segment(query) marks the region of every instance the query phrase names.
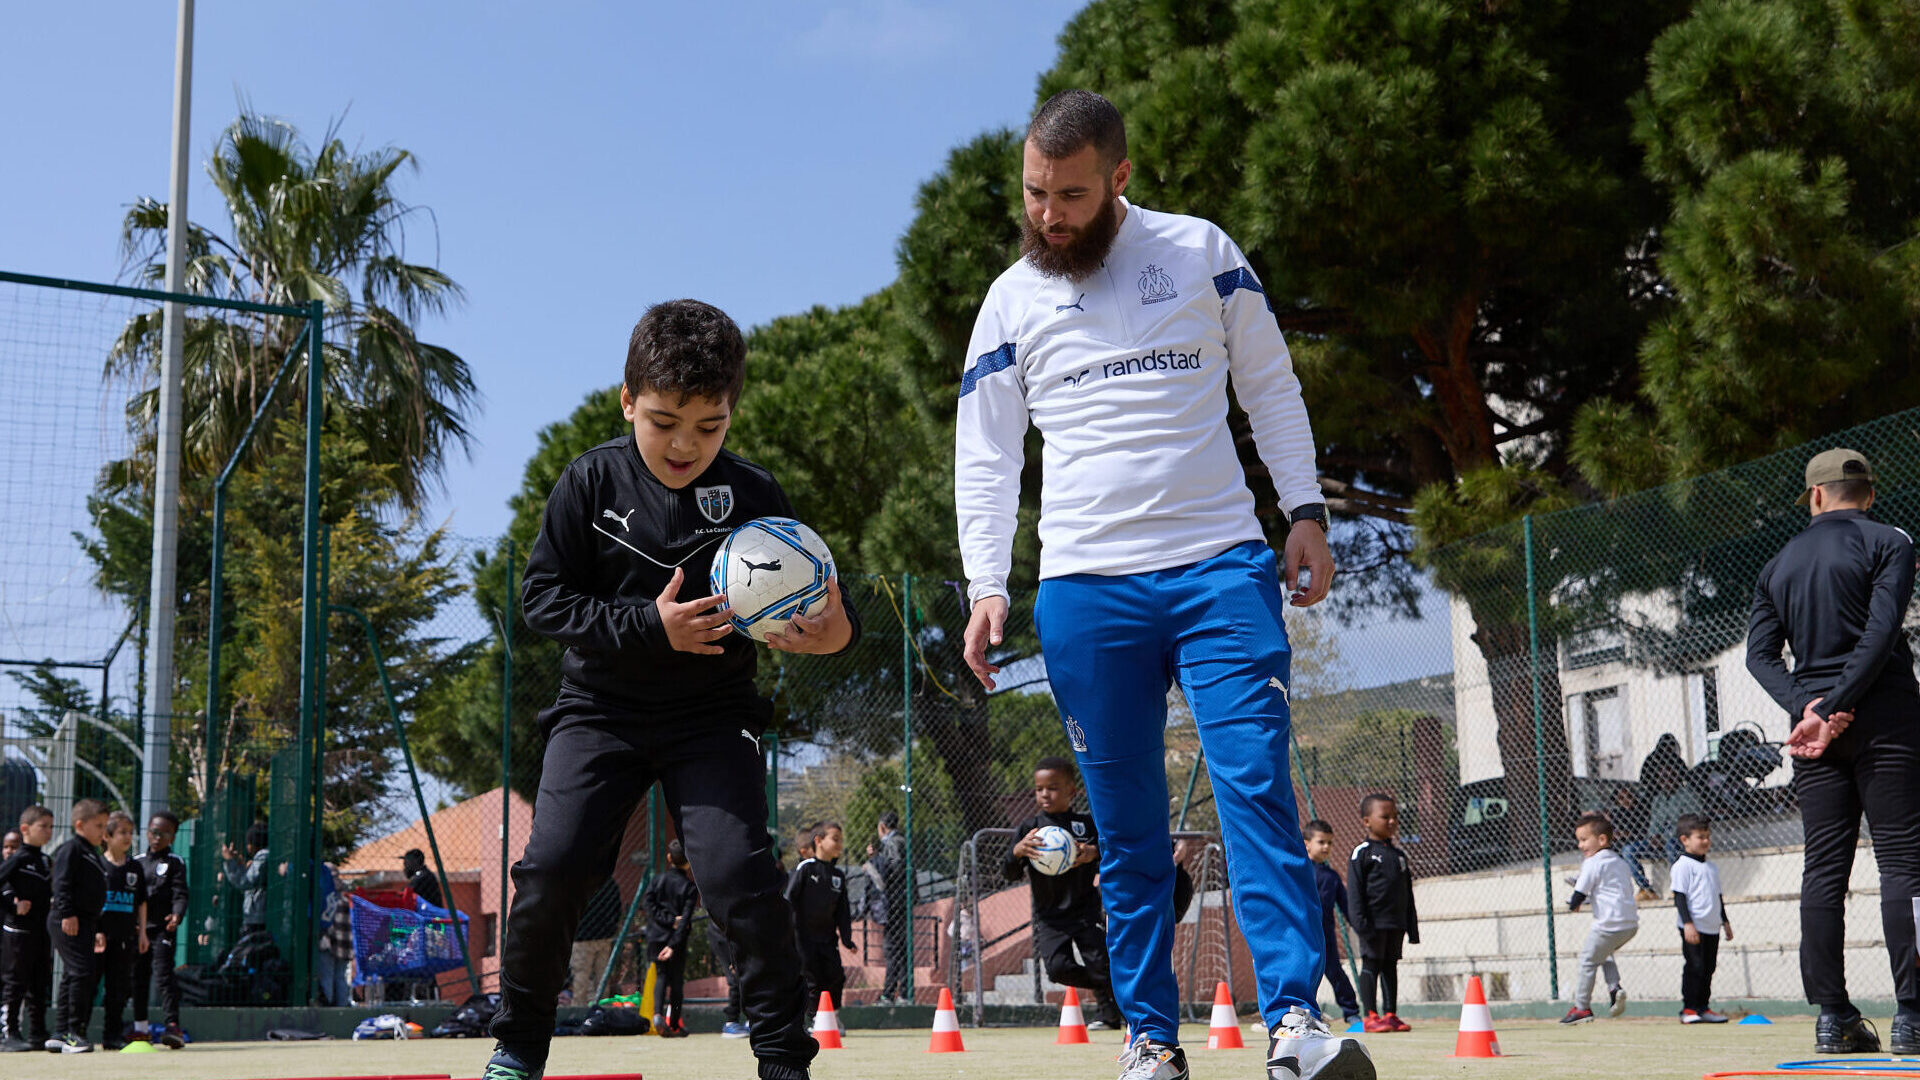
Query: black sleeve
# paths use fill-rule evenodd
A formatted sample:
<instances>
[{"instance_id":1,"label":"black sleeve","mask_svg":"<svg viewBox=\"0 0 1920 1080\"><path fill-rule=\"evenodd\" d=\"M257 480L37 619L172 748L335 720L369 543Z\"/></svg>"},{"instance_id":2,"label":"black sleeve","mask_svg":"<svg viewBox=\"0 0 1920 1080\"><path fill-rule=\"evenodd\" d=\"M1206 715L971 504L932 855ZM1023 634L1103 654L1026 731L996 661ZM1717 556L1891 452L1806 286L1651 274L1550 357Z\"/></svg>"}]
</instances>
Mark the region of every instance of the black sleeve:
<instances>
[{"instance_id":1,"label":"black sleeve","mask_svg":"<svg viewBox=\"0 0 1920 1080\"><path fill-rule=\"evenodd\" d=\"M1694 922L1687 894L1679 890L1672 890L1672 897L1683 926Z\"/></svg>"},{"instance_id":2,"label":"black sleeve","mask_svg":"<svg viewBox=\"0 0 1920 1080\"><path fill-rule=\"evenodd\" d=\"M1749 620L1746 667L1767 693L1789 714L1790 722L1797 723L1808 698L1798 688L1782 657L1787 634L1768 587L1776 562L1770 561L1761 571Z\"/></svg>"},{"instance_id":3,"label":"black sleeve","mask_svg":"<svg viewBox=\"0 0 1920 1080\"><path fill-rule=\"evenodd\" d=\"M1010 845L1009 852L1002 860L1001 866L1003 879L1010 883L1016 883L1024 879L1028 861L1012 853ZM1030 818L1015 826L1016 837L1013 842L1016 846L1035 826L1034 819Z\"/></svg>"},{"instance_id":4,"label":"black sleeve","mask_svg":"<svg viewBox=\"0 0 1920 1080\"><path fill-rule=\"evenodd\" d=\"M851 908L847 889L843 887L838 891L835 909L835 919L842 943L849 948L853 947Z\"/></svg>"},{"instance_id":5,"label":"black sleeve","mask_svg":"<svg viewBox=\"0 0 1920 1080\"><path fill-rule=\"evenodd\" d=\"M1726 911L1724 896L1720 897L1720 916L1723 927L1723 930L1729 921Z\"/></svg>"},{"instance_id":6,"label":"black sleeve","mask_svg":"<svg viewBox=\"0 0 1920 1080\"><path fill-rule=\"evenodd\" d=\"M1902 619L1913 593L1915 570L1911 544L1903 540L1882 543L1874 553L1875 563L1867 624L1833 687L1815 710L1823 719L1835 712L1851 710L1879 676L1900 637Z\"/></svg>"},{"instance_id":7,"label":"black sleeve","mask_svg":"<svg viewBox=\"0 0 1920 1080\"><path fill-rule=\"evenodd\" d=\"M1569 912L1577 912L1587 898L1586 893L1576 890L1569 896L1568 905Z\"/></svg>"},{"instance_id":8,"label":"black sleeve","mask_svg":"<svg viewBox=\"0 0 1920 1080\"><path fill-rule=\"evenodd\" d=\"M692 887L686 887L679 895L677 909L673 912L672 931L667 942L679 954L684 954L690 937L695 911L698 905L698 894Z\"/></svg>"},{"instance_id":9,"label":"black sleeve","mask_svg":"<svg viewBox=\"0 0 1920 1080\"><path fill-rule=\"evenodd\" d=\"M172 895L172 913L178 916L182 925L186 920L189 902L189 889L184 861L175 858L171 883Z\"/></svg>"},{"instance_id":10,"label":"black sleeve","mask_svg":"<svg viewBox=\"0 0 1920 1080\"><path fill-rule=\"evenodd\" d=\"M1360 850L1356 849L1349 862L1348 887L1351 908L1348 919L1356 933L1364 935L1372 933L1373 927L1369 904L1369 885L1364 861L1360 857Z\"/></svg>"},{"instance_id":11,"label":"black sleeve","mask_svg":"<svg viewBox=\"0 0 1920 1080\"><path fill-rule=\"evenodd\" d=\"M16 867L21 859L21 854L17 853L13 856L0 863L0 898L10 903L14 895L14 891L11 882ZM4 913L11 915L11 911Z\"/></svg>"},{"instance_id":12,"label":"black sleeve","mask_svg":"<svg viewBox=\"0 0 1920 1080\"><path fill-rule=\"evenodd\" d=\"M562 644L609 655L630 654L665 656L673 652L660 623L657 609L650 600L634 604L603 601L581 591L581 570L592 561L593 544L580 523L591 519L577 470L571 465L561 476L546 504L540 528L525 569L522 594L524 620L533 631Z\"/></svg>"},{"instance_id":13,"label":"black sleeve","mask_svg":"<svg viewBox=\"0 0 1920 1080\"><path fill-rule=\"evenodd\" d=\"M665 872L663 871L648 882L642 894L642 903L647 915L650 925L666 928L673 926L675 914L671 906L664 901L662 884Z\"/></svg>"},{"instance_id":14,"label":"black sleeve","mask_svg":"<svg viewBox=\"0 0 1920 1080\"><path fill-rule=\"evenodd\" d=\"M851 649L860 639L862 632L862 623L858 609L842 585L840 597L843 609L849 622L851 632L847 644L840 650L830 655L839 655ZM777 481L774 481L775 500L781 514L787 517L803 521L786 494ZM836 576L838 572L838 560L836 556Z\"/></svg>"},{"instance_id":15,"label":"black sleeve","mask_svg":"<svg viewBox=\"0 0 1920 1080\"><path fill-rule=\"evenodd\" d=\"M797 897L802 888L804 860L790 872L789 880L784 892L785 899L795 907L797 915Z\"/></svg>"},{"instance_id":16,"label":"black sleeve","mask_svg":"<svg viewBox=\"0 0 1920 1080\"><path fill-rule=\"evenodd\" d=\"M56 851L51 863L50 881L52 888L51 911L54 916L62 919L80 914L74 909L72 856L77 845L64 842Z\"/></svg>"},{"instance_id":17,"label":"black sleeve","mask_svg":"<svg viewBox=\"0 0 1920 1080\"><path fill-rule=\"evenodd\" d=\"M1420 941L1416 899L1410 860L1406 864L1406 931L1408 943L1417 945Z\"/></svg>"}]
</instances>

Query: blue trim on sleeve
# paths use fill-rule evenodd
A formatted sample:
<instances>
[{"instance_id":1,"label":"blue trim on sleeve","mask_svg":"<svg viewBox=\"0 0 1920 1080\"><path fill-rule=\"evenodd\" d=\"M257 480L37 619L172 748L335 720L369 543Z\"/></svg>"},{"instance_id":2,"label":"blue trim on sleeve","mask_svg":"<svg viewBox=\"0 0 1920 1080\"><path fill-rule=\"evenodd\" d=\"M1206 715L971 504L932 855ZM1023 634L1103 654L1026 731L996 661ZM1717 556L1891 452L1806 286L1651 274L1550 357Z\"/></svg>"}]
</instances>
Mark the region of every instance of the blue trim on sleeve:
<instances>
[{"instance_id":1,"label":"blue trim on sleeve","mask_svg":"<svg viewBox=\"0 0 1920 1080\"><path fill-rule=\"evenodd\" d=\"M980 380L996 372L1007 369L1014 364L1016 347L1014 343L1008 342L999 346L996 350L978 357L971 368L964 374L961 383L959 396L963 398L972 391Z\"/></svg>"},{"instance_id":2,"label":"blue trim on sleeve","mask_svg":"<svg viewBox=\"0 0 1920 1080\"><path fill-rule=\"evenodd\" d=\"M1273 311L1271 299L1266 295L1265 290L1249 268L1240 267L1214 276L1213 283L1220 298L1225 300L1235 291L1243 288L1262 295L1269 313Z\"/></svg>"}]
</instances>

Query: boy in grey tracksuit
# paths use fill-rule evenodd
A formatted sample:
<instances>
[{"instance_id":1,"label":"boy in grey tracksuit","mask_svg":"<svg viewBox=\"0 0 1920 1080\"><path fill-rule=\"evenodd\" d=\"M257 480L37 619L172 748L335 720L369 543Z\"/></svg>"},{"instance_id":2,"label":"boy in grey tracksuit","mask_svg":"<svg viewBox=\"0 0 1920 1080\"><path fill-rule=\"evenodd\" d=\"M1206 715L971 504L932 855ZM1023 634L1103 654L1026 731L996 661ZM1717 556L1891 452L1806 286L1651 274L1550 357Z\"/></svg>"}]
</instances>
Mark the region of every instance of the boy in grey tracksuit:
<instances>
[{"instance_id":1,"label":"boy in grey tracksuit","mask_svg":"<svg viewBox=\"0 0 1920 1080\"><path fill-rule=\"evenodd\" d=\"M1577 820L1575 834L1584 859L1569 902L1569 911L1578 911L1585 902L1592 901L1594 920L1581 952L1579 974L1575 982L1572 1008L1562 1019L1562 1024L1574 1024L1592 1020L1591 995L1596 973L1604 972L1609 990L1609 1015L1616 1018L1624 1013L1627 999L1613 955L1636 935L1639 926L1635 897L1635 887L1627 861L1612 848L1613 827L1604 814L1588 813Z\"/></svg>"}]
</instances>

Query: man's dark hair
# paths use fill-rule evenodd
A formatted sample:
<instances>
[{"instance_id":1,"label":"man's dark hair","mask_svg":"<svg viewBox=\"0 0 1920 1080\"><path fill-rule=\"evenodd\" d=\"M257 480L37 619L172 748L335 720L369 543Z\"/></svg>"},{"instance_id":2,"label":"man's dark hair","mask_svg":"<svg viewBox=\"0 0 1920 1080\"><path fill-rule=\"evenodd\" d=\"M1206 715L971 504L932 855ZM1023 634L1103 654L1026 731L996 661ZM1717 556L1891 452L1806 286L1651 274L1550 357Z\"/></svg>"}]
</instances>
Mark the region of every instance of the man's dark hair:
<instances>
[{"instance_id":1,"label":"man's dark hair","mask_svg":"<svg viewBox=\"0 0 1920 1080\"><path fill-rule=\"evenodd\" d=\"M1393 795L1379 792L1373 792L1363 797L1360 803L1359 813L1362 818L1369 816L1375 806L1382 803L1397 804L1397 800Z\"/></svg>"},{"instance_id":2,"label":"man's dark hair","mask_svg":"<svg viewBox=\"0 0 1920 1080\"><path fill-rule=\"evenodd\" d=\"M74 803L72 810L72 818L75 823L102 815L107 814L107 806L103 801L93 798L83 798Z\"/></svg>"},{"instance_id":3,"label":"man's dark hair","mask_svg":"<svg viewBox=\"0 0 1920 1080\"><path fill-rule=\"evenodd\" d=\"M631 332L623 383L633 396L649 390L677 397L680 402L696 397L725 401L730 407L737 402L745 382L745 342L738 325L719 308L697 300L683 299L659 303L648 308Z\"/></svg>"},{"instance_id":4,"label":"man's dark hair","mask_svg":"<svg viewBox=\"0 0 1920 1080\"><path fill-rule=\"evenodd\" d=\"M180 822L178 816L170 810L163 809L155 812L149 818L149 825L155 820L164 820L177 832Z\"/></svg>"},{"instance_id":5,"label":"man's dark hair","mask_svg":"<svg viewBox=\"0 0 1920 1080\"><path fill-rule=\"evenodd\" d=\"M1575 826L1576 831L1582 827L1588 828L1611 843L1614 837L1614 826L1609 817L1603 813L1595 812L1586 812L1576 819Z\"/></svg>"},{"instance_id":6,"label":"man's dark hair","mask_svg":"<svg viewBox=\"0 0 1920 1080\"><path fill-rule=\"evenodd\" d=\"M33 804L23 808L19 821L19 826L22 830L44 819L52 818L54 814L49 807L39 804Z\"/></svg>"},{"instance_id":7,"label":"man's dark hair","mask_svg":"<svg viewBox=\"0 0 1920 1080\"><path fill-rule=\"evenodd\" d=\"M674 839L667 844L666 857L669 864L677 868L685 869L688 865L688 860L685 854L684 846L679 839Z\"/></svg>"},{"instance_id":8,"label":"man's dark hair","mask_svg":"<svg viewBox=\"0 0 1920 1080\"><path fill-rule=\"evenodd\" d=\"M878 817L878 824L885 827L891 831L897 831L899 827L899 815L894 810L886 810Z\"/></svg>"},{"instance_id":9,"label":"man's dark hair","mask_svg":"<svg viewBox=\"0 0 1920 1080\"><path fill-rule=\"evenodd\" d=\"M1034 768L1035 773L1043 771L1051 771L1059 773L1071 782L1077 783L1077 775L1073 762L1066 757L1055 755L1048 755L1038 760Z\"/></svg>"},{"instance_id":10,"label":"man's dark hair","mask_svg":"<svg viewBox=\"0 0 1920 1080\"><path fill-rule=\"evenodd\" d=\"M1333 836L1334 831L1331 825L1323 820L1315 818L1306 822L1302 828L1302 834L1303 838L1321 835Z\"/></svg>"},{"instance_id":11,"label":"man's dark hair","mask_svg":"<svg viewBox=\"0 0 1920 1080\"><path fill-rule=\"evenodd\" d=\"M1055 94L1044 103L1032 118L1025 137L1050 160L1070 157L1090 144L1095 148L1103 170L1109 172L1127 157L1127 141L1123 119L1115 106L1103 96L1087 90L1073 89Z\"/></svg>"},{"instance_id":12,"label":"man's dark hair","mask_svg":"<svg viewBox=\"0 0 1920 1080\"><path fill-rule=\"evenodd\" d=\"M256 821L250 825L245 834L245 843L250 853L265 849L268 845L270 835L267 823L263 821Z\"/></svg>"},{"instance_id":13,"label":"man's dark hair","mask_svg":"<svg viewBox=\"0 0 1920 1080\"><path fill-rule=\"evenodd\" d=\"M1676 837L1684 837L1711 830L1711 819L1705 814L1687 813L1679 816L1676 823Z\"/></svg>"},{"instance_id":14,"label":"man's dark hair","mask_svg":"<svg viewBox=\"0 0 1920 1080\"><path fill-rule=\"evenodd\" d=\"M1819 485L1829 501L1851 504L1864 503L1874 492L1875 488L1873 482L1866 480L1842 480Z\"/></svg>"}]
</instances>

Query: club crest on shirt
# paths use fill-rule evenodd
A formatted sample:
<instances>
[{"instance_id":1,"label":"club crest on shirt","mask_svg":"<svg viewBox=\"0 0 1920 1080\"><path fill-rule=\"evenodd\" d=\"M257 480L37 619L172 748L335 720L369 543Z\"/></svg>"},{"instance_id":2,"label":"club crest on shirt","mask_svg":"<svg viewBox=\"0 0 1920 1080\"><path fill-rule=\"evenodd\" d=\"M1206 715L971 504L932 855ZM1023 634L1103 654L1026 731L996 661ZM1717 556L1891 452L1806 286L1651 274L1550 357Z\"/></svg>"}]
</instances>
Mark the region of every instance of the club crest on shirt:
<instances>
[{"instance_id":1,"label":"club crest on shirt","mask_svg":"<svg viewBox=\"0 0 1920 1080\"><path fill-rule=\"evenodd\" d=\"M1164 270L1150 263L1139 276L1138 285L1142 295L1141 304L1144 305L1176 299L1178 294L1172 279Z\"/></svg>"},{"instance_id":2,"label":"club crest on shirt","mask_svg":"<svg viewBox=\"0 0 1920 1080\"><path fill-rule=\"evenodd\" d=\"M835 891L840 891L843 886L842 880L838 875L829 876L829 883L831 888Z\"/></svg>"},{"instance_id":3,"label":"club crest on shirt","mask_svg":"<svg viewBox=\"0 0 1920 1080\"><path fill-rule=\"evenodd\" d=\"M130 889L134 887L138 884L138 873L130 871L125 874L126 885Z\"/></svg>"},{"instance_id":4,"label":"club crest on shirt","mask_svg":"<svg viewBox=\"0 0 1920 1080\"><path fill-rule=\"evenodd\" d=\"M1072 833L1077 837L1083 837L1085 834L1085 822L1077 820L1070 821Z\"/></svg>"},{"instance_id":5,"label":"club crest on shirt","mask_svg":"<svg viewBox=\"0 0 1920 1080\"><path fill-rule=\"evenodd\" d=\"M733 494L730 484L695 489L697 504L703 515L711 522L717 524L725 520L733 509Z\"/></svg>"},{"instance_id":6,"label":"club crest on shirt","mask_svg":"<svg viewBox=\"0 0 1920 1080\"><path fill-rule=\"evenodd\" d=\"M169 864L162 862L156 863L155 871L157 875L163 876L167 874L169 870Z\"/></svg>"}]
</instances>

